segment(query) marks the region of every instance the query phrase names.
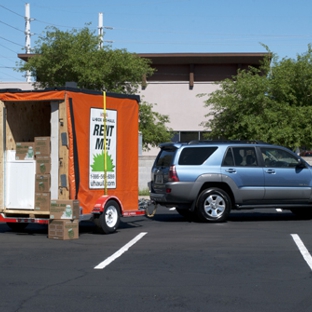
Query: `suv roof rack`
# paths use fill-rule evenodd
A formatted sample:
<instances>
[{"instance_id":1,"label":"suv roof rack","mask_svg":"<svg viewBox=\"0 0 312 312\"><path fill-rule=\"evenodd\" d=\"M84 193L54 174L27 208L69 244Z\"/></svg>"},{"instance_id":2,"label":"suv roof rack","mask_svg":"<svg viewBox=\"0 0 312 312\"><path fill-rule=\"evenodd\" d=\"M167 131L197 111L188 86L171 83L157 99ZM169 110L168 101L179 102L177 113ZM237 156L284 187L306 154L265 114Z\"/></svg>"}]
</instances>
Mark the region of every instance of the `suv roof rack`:
<instances>
[{"instance_id":1,"label":"suv roof rack","mask_svg":"<svg viewBox=\"0 0 312 312\"><path fill-rule=\"evenodd\" d=\"M269 144L269 145L271 144L263 141L251 140L191 140L193 141L190 141L186 144L193 144L210 143L212 144L217 143L224 143L241 144Z\"/></svg>"}]
</instances>

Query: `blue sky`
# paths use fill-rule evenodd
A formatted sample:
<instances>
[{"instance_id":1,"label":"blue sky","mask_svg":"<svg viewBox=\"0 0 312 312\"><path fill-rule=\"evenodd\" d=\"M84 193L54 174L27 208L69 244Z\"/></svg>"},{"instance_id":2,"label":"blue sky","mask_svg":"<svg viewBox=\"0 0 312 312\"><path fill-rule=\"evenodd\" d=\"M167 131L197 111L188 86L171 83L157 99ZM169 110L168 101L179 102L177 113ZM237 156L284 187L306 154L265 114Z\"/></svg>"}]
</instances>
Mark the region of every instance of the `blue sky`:
<instances>
[{"instance_id":1,"label":"blue sky","mask_svg":"<svg viewBox=\"0 0 312 312\"><path fill-rule=\"evenodd\" d=\"M90 23L89 28L97 33L98 19L99 12L104 14L104 27L110 27L114 29L105 29L104 44L109 45L114 49L126 48L129 52L142 53L177 53L182 52L199 53L222 52L266 52L261 43L266 45L281 58L286 57L295 58L297 54L301 54L307 51L308 44L312 42L312 0L217 0L213 1L205 0L94 0L37 0L28 2L30 6L31 24L31 44L33 48L39 35L43 34L47 26L54 26L63 31L82 28ZM0 4L0 82L20 82L25 80L22 74L13 70L19 60L16 54L24 53L25 39L25 1L19 0L2 0Z\"/></svg>"}]
</instances>

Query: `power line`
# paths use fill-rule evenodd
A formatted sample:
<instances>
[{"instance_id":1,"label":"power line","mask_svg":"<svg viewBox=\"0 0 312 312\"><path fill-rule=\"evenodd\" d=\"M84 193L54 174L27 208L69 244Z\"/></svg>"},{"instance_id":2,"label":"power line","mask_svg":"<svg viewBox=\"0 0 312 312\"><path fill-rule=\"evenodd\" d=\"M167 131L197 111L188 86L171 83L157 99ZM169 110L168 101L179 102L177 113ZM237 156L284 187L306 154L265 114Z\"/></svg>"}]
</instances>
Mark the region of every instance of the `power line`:
<instances>
[{"instance_id":1,"label":"power line","mask_svg":"<svg viewBox=\"0 0 312 312\"><path fill-rule=\"evenodd\" d=\"M0 46L10 51L16 53L14 54L18 54L19 53L1 44L0 45Z\"/></svg>"},{"instance_id":2,"label":"power line","mask_svg":"<svg viewBox=\"0 0 312 312\"><path fill-rule=\"evenodd\" d=\"M0 23L1 23L16 30L21 32L24 33L24 31L17 28L6 23L2 21L0 21Z\"/></svg>"},{"instance_id":3,"label":"power line","mask_svg":"<svg viewBox=\"0 0 312 312\"><path fill-rule=\"evenodd\" d=\"M19 81L23 81L20 77L14 76L9 74L5 72L0 72L0 74L5 75L9 77L15 78L14 79ZM0 81L3 82L3 78L1 79L0 77Z\"/></svg>"},{"instance_id":4,"label":"power line","mask_svg":"<svg viewBox=\"0 0 312 312\"><path fill-rule=\"evenodd\" d=\"M0 38L6 41L16 45L20 47L25 47L21 45L12 41L5 38L1 36L0 37Z\"/></svg>"},{"instance_id":5,"label":"power line","mask_svg":"<svg viewBox=\"0 0 312 312\"><path fill-rule=\"evenodd\" d=\"M122 30L131 31L146 32L163 33L161 32L169 33L184 34L190 32L177 32L165 30L154 30L140 29L120 28L116 28L114 27L115 30ZM308 38L312 36L308 35L271 35L263 34L259 36L265 37L285 38ZM80 29L82 27L77 27L66 25L61 25L43 21L43 20L38 19L34 18L33 20L38 22L41 23L53 26L67 28L76 28ZM209 35L218 36L237 36L237 34L225 34L215 33L197 32L197 34ZM6 10L23 18L24 18L24 16L2 5L0 5L0 7L4 8ZM258 34L246 34L245 35L241 35L239 36L249 37L258 36L260 35ZM23 31L5 23L0 21L2 23L19 31ZM44 8L46 8L44 6L40 6ZM193 31L189 33L193 34Z\"/></svg>"},{"instance_id":6,"label":"power line","mask_svg":"<svg viewBox=\"0 0 312 312\"><path fill-rule=\"evenodd\" d=\"M14 57L9 57L2 55L0 55L0 59L5 59L9 61L14 62L12 59L16 60L16 57L12 58ZM15 51L14 53L16 53Z\"/></svg>"},{"instance_id":7,"label":"power line","mask_svg":"<svg viewBox=\"0 0 312 312\"><path fill-rule=\"evenodd\" d=\"M0 7L1 7L11 12L12 13L13 13L23 18L24 18L24 16L19 14L19 13L13 11L2 5L0 5Z\"/></svg>"},{"instance_id":8,"label":"power line","mask_svg":"<svg viewBox=\"0 0 312 312\"><path fill-rule=\"evenodd\" d=\"M38 19L34 18L33 20L38 22L41 23L53 26L61 27L66 28L81 28L83 27L78 27L68 26L55 24L47 22L42 21Z\"/></svg>"}]
</instances>

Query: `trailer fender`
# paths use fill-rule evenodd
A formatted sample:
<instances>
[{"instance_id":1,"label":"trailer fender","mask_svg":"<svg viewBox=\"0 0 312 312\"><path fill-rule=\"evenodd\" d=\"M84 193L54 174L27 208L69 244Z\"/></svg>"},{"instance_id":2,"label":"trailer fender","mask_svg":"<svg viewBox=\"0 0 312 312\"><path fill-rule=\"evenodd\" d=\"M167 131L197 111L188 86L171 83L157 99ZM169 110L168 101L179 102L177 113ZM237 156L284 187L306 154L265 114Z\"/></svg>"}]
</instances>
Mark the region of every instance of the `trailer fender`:
<instances>
[{"instance_id":1,"label":"trailer fender","mask_svg":"<svg viewBox=\"0 0 312 312\"><path fill-rule=\"evenodd\" d=\"M99 214L103 213L105 206L106 203L110 200L114 200L119 204L121 216L123 212L123 207L121 201L116 196L112 195L102 195L102 196L98 198L93 208L92 213L93 214Z\"/></svg>"}]
</instances>

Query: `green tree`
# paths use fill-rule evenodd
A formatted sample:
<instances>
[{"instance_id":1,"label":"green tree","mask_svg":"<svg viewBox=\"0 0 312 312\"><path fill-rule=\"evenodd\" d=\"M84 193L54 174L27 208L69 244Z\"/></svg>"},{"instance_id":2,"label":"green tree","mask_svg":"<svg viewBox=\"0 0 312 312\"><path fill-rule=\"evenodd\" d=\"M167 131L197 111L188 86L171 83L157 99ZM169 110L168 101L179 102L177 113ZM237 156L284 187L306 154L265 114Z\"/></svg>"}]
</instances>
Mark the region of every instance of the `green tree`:
<instances>
[{"instance_id":1,"label":"green tree","mask_svg":"<svg viewBox=\"0 0 312 312\"><path fill-rule=\"evenodd\" d=\"M18 70L22 72L29 71L36 81L34 84L36 88L59 87L65 86L65 82L76 82L79 88L111 92L130 94L135 94L142 83L142 78L147 77L153 74L154 70L150 65L150 61L124 49L113 50L106 46L102 49L98 48L100 38L90 31L88 27L82 29L63 32L54 27L48 27L44 33L35 44L34 53L29 57L28 62L20 62ZM148 151L149 145L154 146L161 142L170 140L171 130L164 125L169 122L169 116L152 111L153 105L146 102L140 103L140 130L143 136L143 148Z\"/></svg>"},{"instance_id":2,"label":"green tree","mask_svg":"<svg viewBox=\"0 0 312 312\"><path fill-rule=\"evenodd\" d=\"M289 147L294 149L301 146L312 147L312 48L308 45L308 51L295 59L285 58L279 61L277 55L271 54L265 59L259 69L251 67L247 70L239 70L236 76L219 82L219 88L210 94L204 105L211 109L205 117L209 119L201 124L210 131L209 138L219 138L249 140L260 140ZM273 56L271 61L270 56Z\"/></svg>"}]
</instances>

